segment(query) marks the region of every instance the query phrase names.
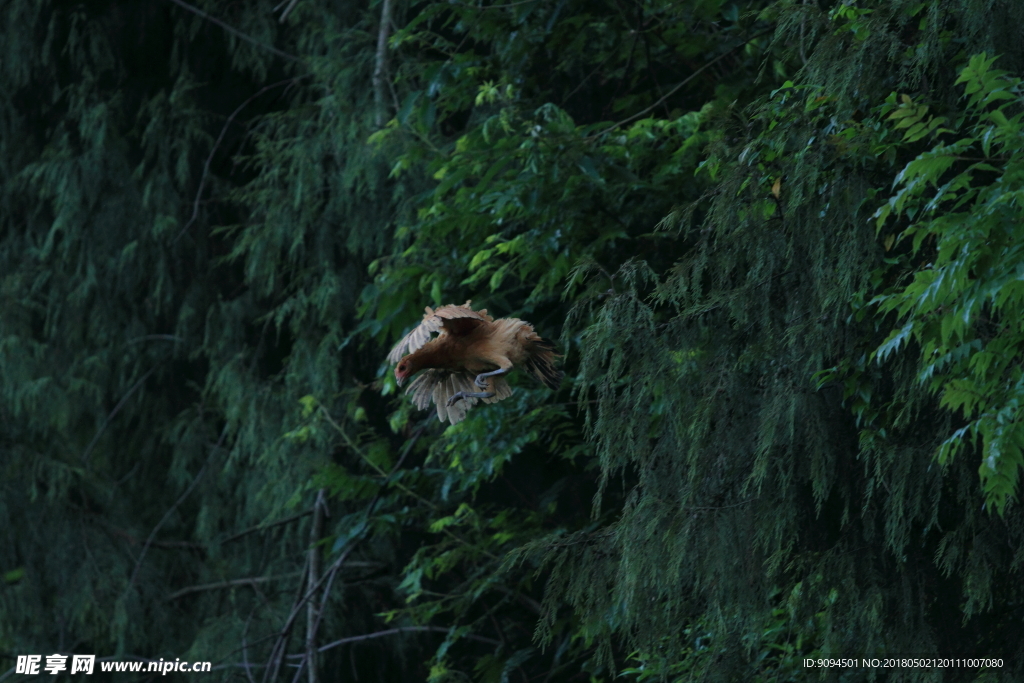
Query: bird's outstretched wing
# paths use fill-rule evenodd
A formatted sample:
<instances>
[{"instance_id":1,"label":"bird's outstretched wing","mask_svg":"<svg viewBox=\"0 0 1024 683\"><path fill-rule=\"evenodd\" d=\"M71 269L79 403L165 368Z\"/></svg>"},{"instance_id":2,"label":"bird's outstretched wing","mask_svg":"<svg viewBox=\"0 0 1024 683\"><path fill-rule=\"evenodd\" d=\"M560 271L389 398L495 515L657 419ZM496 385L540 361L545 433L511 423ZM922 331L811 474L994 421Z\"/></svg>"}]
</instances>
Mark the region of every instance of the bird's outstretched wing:
<instances>
[{"instance_id":1,"label":"bird's outstretched wing","mask_svg":"<svg viewBox=\"0 0 1024 683\"><path fill-rule=\"evenodd\" d=\"M470 307L471 301L467 301L464 305L447 305L434 310L426 306L424 317L420 324L403 337L389 353L388 360L392 364L396 363L405 355L416 351L429 341L433 333L443 330L453 334L465 334L482 323L493 322L493 318L487 314L486 309L475 311Z\"/></svg>"},{"instance_id":2,"label":"bird's outstretched wing","mask_svg":"<svg viewBox=\"0 0 1024 683\"><path fill-rule=\"evenodd\" d=\"M466 371L456 372L440 369L427 369L419 374L408 387L406 393L411 395L414 403L420 410L428 408L431 402L435 404L439 420L443 422L448 421L455 424L464 419L468 410L479 401L486 403L494 403L512 395L512 389L503 376L491 377L489 389L495 395L484 399L472 398L463 399L450 406L447 405L448 399L457 392L461 391L469 393L480 391L474 384L475 375Z\"/></svg>"}]
</instances>

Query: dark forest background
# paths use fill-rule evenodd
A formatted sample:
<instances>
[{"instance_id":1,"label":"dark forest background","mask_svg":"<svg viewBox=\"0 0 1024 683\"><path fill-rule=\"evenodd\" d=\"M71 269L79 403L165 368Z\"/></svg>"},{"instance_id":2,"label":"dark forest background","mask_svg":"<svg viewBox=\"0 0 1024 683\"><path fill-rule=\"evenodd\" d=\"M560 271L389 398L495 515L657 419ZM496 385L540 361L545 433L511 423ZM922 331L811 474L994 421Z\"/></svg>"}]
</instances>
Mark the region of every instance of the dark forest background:
<instances>
[{"instance_id":1,"label":"dark forest background","mask_svg":"<svg viewBox=\"0 0 1024 683\"><path fill-rule=\"evenodd\" d=\"M4 0L0 14L0 681L14 680L18 654L86 653L104 660L211 660L214 671L166 680L553 683L563 681L1015 681L1024 678L1024 523L1020 503L1024 442L1024 4L1007 0L445 0L192 0ZM403 398L383 357L428 306L469 300L499 316L523 317L560 346L567 379L556 392L518 377L514 396L449 427ZM991 666L866 668L861 657L992 657ZM806 668L804 658L857 658L858 667Z\"/></svg>"}]
</instances>

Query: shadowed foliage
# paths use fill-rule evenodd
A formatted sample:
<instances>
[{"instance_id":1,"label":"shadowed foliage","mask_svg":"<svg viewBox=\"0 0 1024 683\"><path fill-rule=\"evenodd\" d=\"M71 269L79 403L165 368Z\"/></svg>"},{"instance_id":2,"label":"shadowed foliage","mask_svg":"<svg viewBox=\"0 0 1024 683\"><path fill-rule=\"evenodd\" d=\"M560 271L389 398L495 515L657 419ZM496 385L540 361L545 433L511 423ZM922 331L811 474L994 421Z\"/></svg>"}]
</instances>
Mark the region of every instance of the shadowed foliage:
<instances>
[{"instance_id":1,"label":"shadowed foliage","mask_svg":"<svg viewBox=\"0 0 1024 683\"><path fill-rule=\"evenodd\" d=\"M180 680L564 681L1019 680L1024 666L1024 525L1020 510L1023 291L1020 217L1024 56L1019 5L979 0L601 0L489 2L320 1L10 2L0 9L0 682L14 677L19 654L97 654L98 668L107 661L210 660L213 673L169 675ZM398 393L386 352L421 319L423 307L470 299L493 316L524 318L559 351L566 377L557 390L511 374L512 395L445 425ZM984 666L870 668L861 657L995 658ZM806 667L805 658L857 658L852 667Z\"/></svg>"}]
</instances>

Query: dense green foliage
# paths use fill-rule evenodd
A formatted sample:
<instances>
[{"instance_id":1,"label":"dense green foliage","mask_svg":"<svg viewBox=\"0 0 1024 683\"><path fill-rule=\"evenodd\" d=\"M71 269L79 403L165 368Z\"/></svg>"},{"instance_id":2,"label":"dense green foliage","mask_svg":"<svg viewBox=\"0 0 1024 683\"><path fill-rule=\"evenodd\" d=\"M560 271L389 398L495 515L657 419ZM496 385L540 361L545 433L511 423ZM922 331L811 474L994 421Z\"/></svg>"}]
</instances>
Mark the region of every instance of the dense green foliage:
<instances>
[{"instance_id":1,"label":"dense green foliage","mask_svg":"<svg viewBox=\"0 0 1024 683\"><path fill-rule=\"evenodd\" d=\"M0 681L9 678L18 654L93 653L104 659L209 659L222 680L566 681L575 680L1017 680L1024 672L1024 520L1020 511L1024 319L1022 228L1024 50L1016 34L1024 8L979 0L906 1L686 0L471 2L72 2L12 0L1 8L0 140ZM400 395L383 356L425 306L470 300L497 315L523 317L561 346L567 379L557 393L515 377L515 395L446 428ZM806 669L804 657L995 657L1001 667Z\"/></svg>"},{"instance_id":2,"label":"dense green foliage","mask_svg":"<svg viewBox=\"0 0 1024 683\"><path fill-rule=\"evenodd\" d=\"M988 502L1002 513L1009 499L1016 497L1019 470L1024 466L1024 434L1017 419L1024 383L1016 351L1024 346L1020 324L1013 322L1021 302L1024 268L1020 246L1016 244L1020 216L1022 144L1021 81L991 68L993 60L982 53L973 57L956 82L965 84L966 110L955 123L955 130L941 127L946 117L927 116L927 105L915 107L909 98L888 116L897 120L907 142L914 142L930 132L939 143L910 162L897 176L898 192L877 211L880 229L891 214L917 220L886 242L891 249L897 239L912 239L911 255L921 255L926 239L932 248L927 266L912 268L913 281L879 297L882 311L897 311L907 322L880 347L877 355L883 360L910 336L920 344L920 380L941 394L941 403L971 420L947 438L941 446L940 462L944 462L980 437L983 452L980 474ZM959 162L970 162L962 169L953 167ZM974 181L977 174L986 182Z\"/></svg>"}]
</instances>

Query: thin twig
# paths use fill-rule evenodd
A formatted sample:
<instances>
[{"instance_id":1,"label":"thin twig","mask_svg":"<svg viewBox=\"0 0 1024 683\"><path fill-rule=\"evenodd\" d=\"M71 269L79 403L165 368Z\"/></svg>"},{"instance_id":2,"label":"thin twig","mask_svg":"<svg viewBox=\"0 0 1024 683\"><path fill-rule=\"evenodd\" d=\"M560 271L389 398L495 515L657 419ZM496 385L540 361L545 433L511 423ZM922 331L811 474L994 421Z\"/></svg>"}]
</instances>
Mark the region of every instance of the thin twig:
<instances>
[{"instance_id":1,"label":"thin twig","mask_svg":"<svg viewBox=\"0 0 1024 683\"><path fill-rule=\"evenodd\" d=\"M208 465L208 461L202 467L185 491L166 512L151 532L144 545L136 564L125 592L131 589L135 581L149 547L150 547L157 532L169 518L171 515L192 491L198 483L204 474Z\"/></svg>"},{"instance_id":2,"label":"thin twig","mask_svg":"<svg viewBox=\"0 0 1024 683\"><path fill-rule=\"evenodd\" d=\"M81 456L81 460L85 463L88 459L92 450L100 437L113 418L120 410L124 406L128 399L159 367L161 363L157 363L138 380L126 393L120 400L106 418L94 436Z\"/></svg>"},{"instance_id":3,"label":"thin twig","mask_svg":"<svg viewBox=\"0 0 1024 683\"><path fill-rule=\"evenodd\" d=\"M394 628L376 632L343 638L332 642L318 648L321 653L344 644L363 641L404 632L425 632L448 633L452 629L438 626L408 626ZM500 646L501 642L491 638L474 634L464 634L462 638L495 646ZM233 663L213 666L211 670L221 670L229 668L266 668L270 665L258 665ZM305 654L286 655L288 659L305 658Z\"/></svg>"},{"instance_id":4,"label":"thin twig","mask_svg":"<svg viewBox=\"0 0 1024 683\"><path fill-rule=\"evenodd\" d=\"M256 683L251 671L251 665L248 659L247 634L252 618L255 613L256 607L250 613L246 621L242 634L242 655L246 676L250 683Z\"/></svg>"},{"instance_id":5,"label":"thin twig","mask_svg":"<svg viewBox=\"0 0 1024 683\"><path fill-rule=\"evenodd\" d=\"M173 342L184 341L184 339L178 336L170 334L153 334L149 335L146 335L132 339L126 342L128 344L134 344L143 341L152 340L175 341Z\"/></svg>"},{"instance_id":6,"label":"thin twig","mask_svg":"<svg viewBox=\"0 0 1024 683\"><path fill-rule=\"evenodd\" d=\"M683 509L689 511L707 511L728 509L741 506L752 502L757 499L755 498L750 499L733 504L722 506L700 507L685 506Z\"/></svg>"},{"instance_id":7,"label":"thin twig","mask_svg":"<svg viewBox=\"0 0 1024 683\"><path fill-rule=\"evenodd\" d=\"M206 546L200 543L185 541L154 541L151 542L151 546L162 548L183 548L193 550L205 550ZM106 522L102 517L98 520L103 524L113 533L123 538L127 539L130 544L134 546L140 543L139 539L127 531ZM84 516L94 516L82 509L81 514Z\"/></svg>"},{"instance_id":8,"label":"thin twig","mask_svg":"<svg viewBox=\"0 0 1024 683\"><path fill-rule=\"evenodd\" d=\"M209 458L207 460L185 491L165 513L161 519L151 532L144 545L137 561L129 582L124 592L125 596L134 584L148 549L153 542L155 535L172 514L188 496L196 486L204 474L209 464ZM227 427L226 425L215 447L220 446L227 434Z\"/></svg>"},{"instance_id":9,"label":"thin twig","mask_svg":"<svg viewBox=\"0 0 1024 683\"><path fill-rule=\"evenodd\" d=\"M182 0L170 0L175 4L219 26L230 33L253 45L269 51L283 58L303 64L303 60L295 56L282 51L272 46L261 42L236 29L230 25L187 3Z\"/></svg>"},{"instance_id":10,"label":"thin twig","mask_svg":"<svg viewBox=\"0 0 1024 683\"><path fill-rule=\"evenodd\" d=\"M115 482L115 486L120 486L137 472L141 465L142 461L141 459L135 461L135 463L129 471L129 472Z\"/></svg>"},{"instance_id":11,"label":"thin twig","mask_svg":"<svg viewBox=\"0 0 1024 683\"><path fill-rule=\"evenodd\" d=\"M239 539L250 534L266 530L295 521L311 514L314 511L311 509L280 520L262 525L258 525L242 531L231 536L224 540L220 541L222 545Z\"/></svg>"},{"instance_id":12,"label":"thin twig","mask_svg":"<svg viewBox=\"0 0 1024 683\"><path fill-rule=\"evenodd\" d=\"M477 6L477 9L491 9L508 8L540 1L538 0L520 0L520 1L511 3L492 5L483 5Z\"/></svg>"},{"instance_id":13,"label":"thin twig","mask_svg":"<svg viewBox=\"0 0 1024 683\"><path fill-rule=\"evenodd\" d=\"M621 126L645 115L659 106L670 97L704 71L730 55L738 49L769 33L774 29L764 31L753 36L702 66L651 105L625 119L614 123L604 130L588 137L593 138L602 136Z\"/></svg>"},{"instance_id":14,"label":"thin twig","mask_svg":"<svg viewBox=\"0 0 1024 683\"><path fill-rule=\"evenodd\" d=\"M193 210L190 218L174 241L177 242L189 229L198 217L200 201L209 172L213 157L220 145L229 127L237 115L253 100L265 92L273 88L296 81L299 77L286 79L264 87L248 98L239 105L227 119L204 164L203 170L198 188L193 204ZM171 0L176 2L179 0Z\"/></svg>"},{"instance_id":15,"label":"thin twig","mask_svg":"<svg viewBox=\"0 0 1024 683\"><path fill-rule=\"evenodd\" d=\"M171 594L164 598L164 602L169 602L193 593L217 590L231 587L248 585L253 586L262 583L289 578L299 575L297 572L283 575L263 577L251 577L214 583L190 586L182 589Z\"/></svg>"},{"instance_id":16,"label":"thin twig","mask_svg":"<svg viewBox=\"0 0 1024 683\"><path fill-rule=\"evenodd\" d=\"M297 4L298 0L290 0L289 4L283 11L279 19L279 23L284 23L287 17ZM276 10L283 3L281 3L274 9Z\"/></svg>"},{"instance_id":17,"label":"thin twig","mask_svg":"<svg viewBox=\"0 0 1024 683\"><path fill-rule=\"evenodd\" d=\"M519 601L525 606L537 615L542 615L542 606L534 599L520 592L514 590L506 586L496 586L493 588Z\"/></svg>"},{"instance_id":18,"label":"thin twig","mask_svg":"<svg viewBox=\"0 0 1024 683\"><path fill-rule=\"evenodd\" d=\"M260 639L255 642L262 642L265 640L274 640L274 644L270 656L265 664L258 666L265 669L263 676L264 683L268 680L270 669L275 660L275 654L281 643L282 638L287 638L290 625L286 619L285 629L276 633ZM301 574L302 578L299 583L293 603L293 611L298 609L302 603L303 597L306 593L308 574L308 569L309 557L307 553ZM227 655L222 661L233 652ZM275 672L273 677L277 677Z\"/></svg>"},{"instance_id":19,"label":"thin twig","mask_svg":"<svg viewBox=\"0 0 1024 683\"><path fill-rule=\"evenodd\" d=\"M332 642L320 647L318 652L324 652L335 647L349 643L358 642L403 632L439 632L448 633L451 629L437 626L409 626L407 627L398 627L377 632L343 638ZM497 640L473 634L465 634L464 638L497 646L502 644ZM291 657L298 657L303 655L294 655Z\"/></svg>"}]
</instances>

